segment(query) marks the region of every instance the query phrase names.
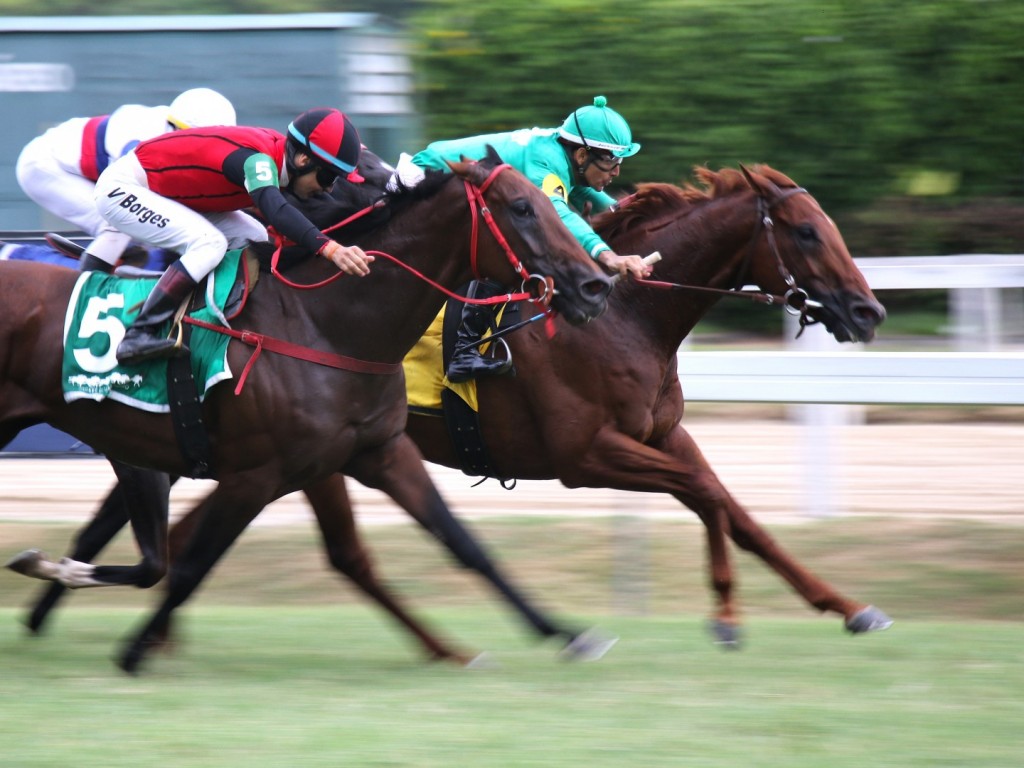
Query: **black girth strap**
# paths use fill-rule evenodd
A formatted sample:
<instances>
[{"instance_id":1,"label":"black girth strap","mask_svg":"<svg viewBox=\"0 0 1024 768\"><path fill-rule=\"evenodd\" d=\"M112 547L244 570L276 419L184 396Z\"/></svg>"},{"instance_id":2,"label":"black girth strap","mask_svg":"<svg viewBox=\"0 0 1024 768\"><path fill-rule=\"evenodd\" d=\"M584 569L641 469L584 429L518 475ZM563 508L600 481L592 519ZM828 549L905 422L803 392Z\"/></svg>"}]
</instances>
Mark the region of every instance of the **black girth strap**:
<instances>
[{"instance_id":1,"label":"black girth strap","mask_svg":"<svg viewBox=\"0 0 1024 768\"><path fill-rule=\"evenodd\" d=\"M448 433L460 462L460 468L465 474L473 476L497 477L491 463L489 453L482 437L478 415L463 399L450 389L442 388L441 397L443 413ZM460 324L464 302L450 299L446 307L442 330L442 362L446 371L452 357L458 328Z\"/></svg>"},{"instance_id":2,"label":"black girth strap","mask_svg":"<svg viewBox=\"0 0 1024 768\"><path fill-rule=\"evenodd\" d=\"M208 435L202 420L201 406L192 370L190 355L171 358L167 362L167 386L171 417L179 448L186 465L186 476L194 478L214 478ZM183 342L187 347L193 326L183 323Z\"/></svg>"}]
</instances>

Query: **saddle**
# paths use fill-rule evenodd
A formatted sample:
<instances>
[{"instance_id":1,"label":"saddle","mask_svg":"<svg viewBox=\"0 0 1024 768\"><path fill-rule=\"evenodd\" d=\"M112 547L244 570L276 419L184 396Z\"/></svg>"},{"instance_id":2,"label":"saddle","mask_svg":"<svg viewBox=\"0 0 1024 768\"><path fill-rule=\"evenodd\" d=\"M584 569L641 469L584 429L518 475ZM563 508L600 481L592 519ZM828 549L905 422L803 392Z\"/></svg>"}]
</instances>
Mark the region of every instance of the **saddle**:
<instances>
[{"instance_id":1,"label":"saddle","mask_svg":"<svg viewBox=\"0 0 1024 768\"><path fill-rule=\"evenodd\" d=\"M232 289L224 308L224 315L230 319L240 312L246 298L252 291L258 281L260 272L269 272L269 256L256 245L244 250L244 261L239 271L239 276ZM44 238L51 247L70 258L80 259L86 248L78 243L57 233L47 233ZM130 265L121 265L114 271L118 277L143 279L159 277L161 273ZM188 311L199 309L206 305L205 279L196 289L188 305Z\"/></svg>"}]
</instances>

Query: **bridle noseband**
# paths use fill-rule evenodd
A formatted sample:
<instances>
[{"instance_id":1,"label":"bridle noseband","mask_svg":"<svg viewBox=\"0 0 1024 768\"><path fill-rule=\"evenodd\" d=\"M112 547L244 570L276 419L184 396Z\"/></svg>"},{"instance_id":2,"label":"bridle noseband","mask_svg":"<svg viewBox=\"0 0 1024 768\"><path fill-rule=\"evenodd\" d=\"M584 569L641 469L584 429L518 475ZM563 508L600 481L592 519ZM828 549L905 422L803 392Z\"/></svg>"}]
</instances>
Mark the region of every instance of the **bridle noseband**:
<instances>
[{"instance_id":1,"label":"bridle noseband","mask_svg":"<svg viewBox=\"0 0 1024 768\"><path fill-rule=\"evenodd\" d=\"M770 213L771 209L795 194L809 194L803 186L783 189L771 202L759 193L757 199L757 209L759 224L752 237L752 241L756 240L762 227L764 229L770 250L775 259L780 276L787 287L787 291L784 295L782 305L789 314L800 317L801 332L805 326L819 322L808 314L809 309L822 308L823 304L809 298L807 291L797 286L795 279L784 264L774 233L774 222ZM748 253L752 254L752 248Z\"/></svg>"}]
</instances>

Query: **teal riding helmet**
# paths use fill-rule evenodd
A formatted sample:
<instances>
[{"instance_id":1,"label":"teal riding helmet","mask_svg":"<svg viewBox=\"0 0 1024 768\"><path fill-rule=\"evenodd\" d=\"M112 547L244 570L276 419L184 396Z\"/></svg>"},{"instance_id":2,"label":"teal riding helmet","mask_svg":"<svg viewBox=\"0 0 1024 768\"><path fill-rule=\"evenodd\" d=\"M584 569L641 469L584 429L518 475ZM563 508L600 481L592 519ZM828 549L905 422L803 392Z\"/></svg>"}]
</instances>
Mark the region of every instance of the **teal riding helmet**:
<instances>
[{"instance_id":1,"label":"teal riding helmet","mask_svg":"<svg viewBox=\"0 0 1024 768\"><path fill-rule=\"evenodd\" d=\"M616 157L623 158L635 155L640 149L641 145L632 141L632 135L629 125L621 115L607 106L607 99L603 96L596 96L592 106L581 107L567 117L559 129L559 135L568 140L592 148L610 151Z\"/></svg>"}]
</instances>

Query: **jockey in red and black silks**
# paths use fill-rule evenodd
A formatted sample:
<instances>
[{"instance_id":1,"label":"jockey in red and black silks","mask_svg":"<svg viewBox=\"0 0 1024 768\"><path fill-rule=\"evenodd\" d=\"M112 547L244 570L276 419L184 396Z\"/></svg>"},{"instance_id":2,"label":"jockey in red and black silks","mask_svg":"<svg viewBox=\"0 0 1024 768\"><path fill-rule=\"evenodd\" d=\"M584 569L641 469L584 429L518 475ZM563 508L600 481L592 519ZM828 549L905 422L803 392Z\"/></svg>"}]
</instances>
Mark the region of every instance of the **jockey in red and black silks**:
<instances>
[{"instance_id":1,"label":"jockey in red and black silks","mask_svg":"<svg viewBox=\"0 0 1024 768\"><path fill-rule=\"evenodd\" d=\"M251 127L223 127L180 131L145 141L102 173L96 185L96 207L114 231L127 234L135 240L182 254L163 275L117 349L120 364L133 364L180 353L173 342L158 337L157 331L200 280L218 265L228 250L267 239L266 227L242 209L255 206L266 221L284 236L313 253L324 256L346 273L365 276L373 259L357 247L345 247L327 237L282 195L281 187L287 187L300 200L330 189L338 176L354 173L361 149L358 134L349 119L336 109L322 108L306 111L289 125L287 136L270 129ZM112 265L120 255L102 232L85 252Z\"/></svg>"},{"instance_id":2,"label":"jockey in red and black silks","mask_svg":"<svg viewBox=\"0 0 1024 768\"><path fill-rule=\"evenodd\" d=\"M279 132L263 128L237 127L232 129L222 128L212 131L200 129L165 135L139 145L134 152L146 175L147 185L151 191L201 212L222 212L239 210L253 205L252 193L269 186L277 188L281 176L287 177L285 165L285 151L286 137ZM258 163L260 154L270 161L270 167L252 177L253 190L246 189L246 162Z\"/></svg>"}]
</instances>

